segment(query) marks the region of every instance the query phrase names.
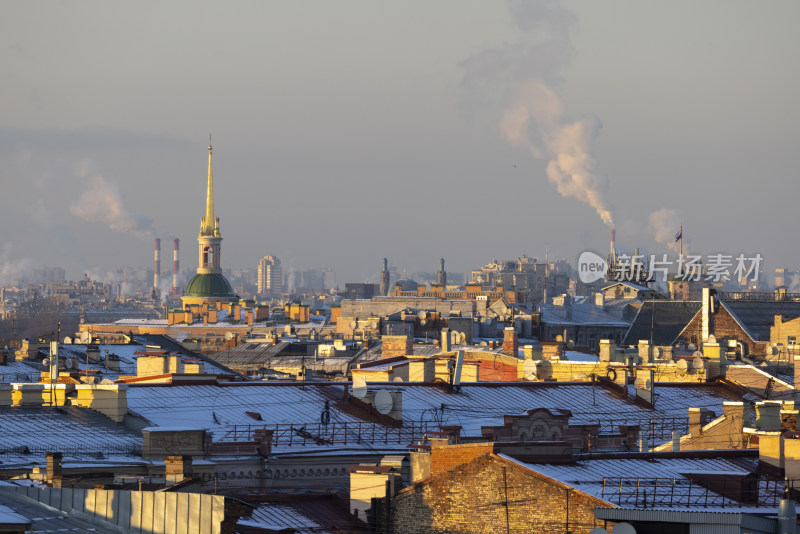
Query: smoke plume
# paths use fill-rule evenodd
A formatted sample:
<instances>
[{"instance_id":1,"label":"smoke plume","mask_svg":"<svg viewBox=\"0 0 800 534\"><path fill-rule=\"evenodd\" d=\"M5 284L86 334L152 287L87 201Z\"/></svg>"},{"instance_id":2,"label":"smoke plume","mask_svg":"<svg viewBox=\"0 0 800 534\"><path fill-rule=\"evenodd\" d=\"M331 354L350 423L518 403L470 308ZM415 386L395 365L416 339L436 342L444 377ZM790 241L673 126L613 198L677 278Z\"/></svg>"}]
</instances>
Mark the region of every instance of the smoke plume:
<instances>
[{"instance_id":1,"label":"smoke plume","mask_svg":"<svg viewBox=\"0 0 800 534\"><path fill-rule=\"evenodd\" d=\"M154 236L156 232L152 220L142 215L129 212L125 207L121 196L115 184L108 181L97 172L85 165L79 171L80 175L88 180L88 188L82 192L77 201L70 206L70 212L74 215L89 222L97 222L105 224L117 231L131 233L140 237Z\"/></svg>"},{"instance_id":2,"label":"smoke plume","mask_svg":"<svg viewBox=\"0 0 800 534\"><path fill-rule=\"evenodd\" d=\"M607 226L614 228L613 211L606 197L608 192L608 178L598 169L594 154L594 146L602 125L596 117L590 116L577 120L567 117L559 92L562 82L561 74L573 53L568 31L574 22L573 14L554 0L539 2L515 0L508 3L511 14L523 36L519 42L479 54L464 62L465 73L464 84L467 89L487 93L481 97L481 101L496 100L502 110L499 130L508 143L530 149L536 158L548 160L546 171L548 179L563 197L576 199L593 207Z\"/></svg>"},{"instance_id":3,"label":"smoke plume","mask_svg":"<svg viewBox=\"0 0 800 534\"><path fill-rule=\"evenodd\" d=\"M676 240L676 236L680 230L681 226L681 219L680 215L676 210L664 208L650 214L649 219L648 228L657 243L666 244L669 249L676 251L679 249L679 244Z\"/></svg>"},{"instance_id":4,"label":"smoke plume","mask_svg":"<svg viewBox=\"0 0 800 534\"><path fill-rule=\"evenodd\" d=\"M12 259L13 252L15 247L12 242L6 242L3 246L0 255L0 286L12 286L22 281L26 280L34 266L33 260L29 258Z\"/></svg>"}]
</instances>

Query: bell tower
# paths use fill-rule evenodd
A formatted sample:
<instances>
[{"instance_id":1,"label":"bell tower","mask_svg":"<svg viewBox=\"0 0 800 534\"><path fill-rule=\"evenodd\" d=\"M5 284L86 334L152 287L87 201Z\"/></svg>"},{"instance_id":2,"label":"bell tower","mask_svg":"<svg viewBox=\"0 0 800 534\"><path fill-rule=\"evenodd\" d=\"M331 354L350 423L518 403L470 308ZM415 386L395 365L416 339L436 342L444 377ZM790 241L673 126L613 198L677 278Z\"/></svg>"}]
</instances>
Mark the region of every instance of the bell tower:
<instances>
[{"instance_id":1,"label":"bell tower","mask_svg":"<svg viewBox=\"0 0 800 534\"><path fill-rule=\"evenodd\" d=\"M222 240L219 223L219 218L214 215L213 183L212 160L212 146L210 143L207 151L209 151L208 174L206 208L205 216L201 217L201 226L198 238L199 251L198 274L221 274L221 242Z\"/></svg>"},{"instance_id":2,"label":"bell tower","mask_svg":"<svg viewBox=\"0 0 800 534\"><path fill-rule=\"evenodd\" d=\"M201 219L200 231L198 237L198 262L197 273L187 285L182 300L184 308L206 304L213 305L220 303L229 302L236 297L229 282L222 273L221 264L221 236L219 218L215 217L214 210L212 161L212 151L211 140L209 137L209 150L206 205L205 214Z\"/></svg>"}]
</instances>

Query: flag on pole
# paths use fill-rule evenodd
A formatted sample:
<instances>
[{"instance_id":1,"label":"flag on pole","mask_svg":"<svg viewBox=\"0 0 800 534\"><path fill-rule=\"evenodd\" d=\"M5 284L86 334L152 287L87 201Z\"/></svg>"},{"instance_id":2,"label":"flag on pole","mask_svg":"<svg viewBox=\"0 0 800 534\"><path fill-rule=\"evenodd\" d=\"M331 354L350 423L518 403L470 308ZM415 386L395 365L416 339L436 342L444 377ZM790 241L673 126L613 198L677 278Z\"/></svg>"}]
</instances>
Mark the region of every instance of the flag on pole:
<instances>
[{"instance_id":1,"label":"flag on pole","mask_svg":"<svg viewBox=\"0 0 800 534\"><path fill-rule=\"evenodd\" d=\"M676 234L675 238L675 242L677 242L681 240L682 238L682 229Z\"/></svg>"}]
</instances>

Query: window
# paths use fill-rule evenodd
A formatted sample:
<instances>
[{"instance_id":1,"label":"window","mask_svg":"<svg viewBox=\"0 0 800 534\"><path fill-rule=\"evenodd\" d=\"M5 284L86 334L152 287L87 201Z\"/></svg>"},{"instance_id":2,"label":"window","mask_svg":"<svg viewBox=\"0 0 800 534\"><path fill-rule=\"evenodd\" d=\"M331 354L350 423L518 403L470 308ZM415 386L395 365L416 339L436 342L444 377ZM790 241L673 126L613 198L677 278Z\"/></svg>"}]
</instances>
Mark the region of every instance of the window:
<instances>
[{"instance_id":1,"label":"window","mask_svg":"<svg viewBox=\"0 0 800 534\"><path fill-rule=\"evenodd\" d=\"M788 336L787 343L787 345L792 346L796 345L796 336Z\"/></svg>"}]
</instances>

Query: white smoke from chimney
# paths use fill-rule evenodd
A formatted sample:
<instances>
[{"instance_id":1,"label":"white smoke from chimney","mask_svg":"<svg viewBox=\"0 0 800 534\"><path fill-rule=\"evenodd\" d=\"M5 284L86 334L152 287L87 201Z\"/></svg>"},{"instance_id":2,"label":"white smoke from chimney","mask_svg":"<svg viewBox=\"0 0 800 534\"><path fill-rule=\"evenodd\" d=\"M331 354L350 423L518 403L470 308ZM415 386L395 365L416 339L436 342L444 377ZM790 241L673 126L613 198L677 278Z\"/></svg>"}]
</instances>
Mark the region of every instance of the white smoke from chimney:
<instances>
[{"instance_id":1,"label":"white smoke from chimney","mask_svg":"<svg viewBox=\"0 0 800 534\"><path fill-rule=\"evenodd\" d=\"M648 229L653 235L654 240L658 243L667 245L670 250L678 251L680 246L679 242L675 239L681 228L681 217L677 210L671 209L663 208L654 212L649 215Z\"/></svg>"},{"instance_id":2,"label":"white smoke from chimney","mask_svg":"<svg viewBox=\"0 0 800 534\"><path fill-rule=\"evenodd\" d=\"M787 288L787 292L791 293L795 293L800 291L800 276L796 273L791 276L791 280Z\"/></svg>"},{"instance_id":3,"label":"white smoke from chimney","mask_svg":"<svg viewBox=\"0 0 800 534\"><path fill-rule=\"evenodd\" d=\"M89 222L99 222L107 225L111 228L121 232L132 233L140 237L154 236L156 232L152 220L142 215L129 212L126 208L116 185L108 181L96 171L92 171L89 165L83 165L78 174L88 180L88 188L82 192L77 201L70 206L70 212L74 215Z\"/></svg>"},{"instance_id":4,"label":"white smoke from chimney","mask_svg":"<svg viewBox=\"0 0 800 534\"><path fill-rule=\"evenodd\" d=\"M530 2L516 0L509 3L511 14L525 38L521 42L474 56L465 62L464 86L495 93L503 110L499 130L508 143L530 149L537 159L548 159L547 176L563 197L576 199L593 207L606 225L614 229L613 211L606 197L608 192L608 178L598 170L593 148L602 125L596 117L591 116L578 120L568 118L557 90L562 82L560 73L568 64L572 49L568 32L575 16L556 1Z\"/></svg>"},{"instance_id":5,"label":"white smoke from chimney","mask_svg":"<svg viewBox=\"0 0 800 534\"><path fill-rule=\"evenodd\" d=\"M12 259L15 246L12 242L6 242L3 245L0 255L0 286L12 286L24 282L30 274L35 265L33 260L27 257L15 259Z\"/></svg>"}]
</instances>

